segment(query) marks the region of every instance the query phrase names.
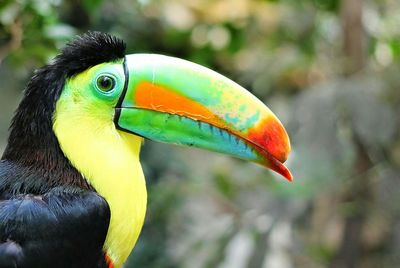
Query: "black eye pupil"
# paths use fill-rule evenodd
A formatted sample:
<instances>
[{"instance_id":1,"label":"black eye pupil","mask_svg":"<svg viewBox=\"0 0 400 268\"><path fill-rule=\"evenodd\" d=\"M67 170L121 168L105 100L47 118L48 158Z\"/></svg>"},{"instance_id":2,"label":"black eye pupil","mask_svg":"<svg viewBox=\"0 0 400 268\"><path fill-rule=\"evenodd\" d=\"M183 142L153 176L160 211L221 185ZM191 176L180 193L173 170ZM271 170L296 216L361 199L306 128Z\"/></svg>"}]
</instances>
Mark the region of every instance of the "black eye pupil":
<instances>
[{"instance_id":1,"label":"black eye pupil","mask_svg":"<svg viewBox=\"0 0 400 268\"><path fill-rule=\"evenodd\" d=\"M111 85L111 79L107 77L106 77L100 80L101 87L102 86L104 88L109 88Z\"/></svg>"},{"instance_id":2,"label":"black eye pupil","mask_svg":"<svg viewBox=\"0 0 400 268\"><path fill-rule=\"evenodd\" d=\"M103 91L107 92L112 90L114 87L115 86L115 82L113 78L109 76L100 76L97 80L97 85L100 90Z\"/></svg>"}]
</instances>

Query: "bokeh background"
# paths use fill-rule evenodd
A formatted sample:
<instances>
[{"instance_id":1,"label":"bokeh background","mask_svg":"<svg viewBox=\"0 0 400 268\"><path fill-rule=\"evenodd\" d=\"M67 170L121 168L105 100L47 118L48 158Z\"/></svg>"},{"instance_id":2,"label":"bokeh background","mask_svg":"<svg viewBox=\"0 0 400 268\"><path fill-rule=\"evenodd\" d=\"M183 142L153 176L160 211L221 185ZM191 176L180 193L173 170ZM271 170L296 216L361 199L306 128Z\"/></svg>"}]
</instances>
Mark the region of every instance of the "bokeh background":
<instances>
[{"instance_id":1,"label":"bokeh background","mask_svg":"<svg viewBox=\"0 0 400 268\"><path fill-rule=\"evenodd\" d=\"M8 126L23 89L34 69L48 62L67 41L88 30L109 32L126 40L128 52L155 52L184 58L207 66L233 79L248 89L270 107L284 123L291 137L293 150L287 164L296 179L290 183L258 166L210 152L155 143L146 140L142 155L149 193L149 207L143 232L125 267L171 268L212 268L371 267L400 267L400 115L400 0L276 0L272 1L250 0L115 0L1 0L0 5L0 153L5 147Z\"/></svg>"}]
</instances>

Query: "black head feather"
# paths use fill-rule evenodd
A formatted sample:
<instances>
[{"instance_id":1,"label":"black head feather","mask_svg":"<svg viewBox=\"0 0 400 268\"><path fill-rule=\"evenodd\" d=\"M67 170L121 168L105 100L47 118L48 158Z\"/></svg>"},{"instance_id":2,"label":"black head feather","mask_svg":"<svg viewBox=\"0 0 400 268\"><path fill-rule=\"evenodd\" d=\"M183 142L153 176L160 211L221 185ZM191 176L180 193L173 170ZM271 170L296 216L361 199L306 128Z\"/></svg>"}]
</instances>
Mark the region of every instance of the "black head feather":
<instances>
[{"instance_id":1,"label":"black head feather","mask_svg":"<svg viewBox=\"0 0 400 268\"><path fill-rule=\"evenodd\" d=\"M66 77L70 77L87 69L95 65L105 62L110 62L124 58L125 54L125 43L121 40L108 34L97 32L89 32L85 34L77 37L62 50L61 54L56 57L51 65L59 67L63 70Z\"/></svg>"},{"instance_id":2,"label":"black head feather","mask_svg":"<svg viewBox=\"0 0 400 268\"><path fill-rule=\"evenodd\" d=\"M12 121L8 143L1 161L1 165L17 165L22 173L17 177L37 177L44 178L48 185L67 184L77 185L82 187L87 184L76 170L71 165L62 152L57 139L53 131L53 114L58 100L67 78L71 77L97 64L119 60L125 56L125 45L123 41L108 34L97 32L89 32L81 36L76 37L73 41L66 45L59 55L49 64L37 70L26 87L23 97ZM2 178L7 177L7 174L2 174L0 169L0 188ZM16 177L14 173L11 177ZM23 188L28 186L20 186Z\"/></svg>"}]
</instances>

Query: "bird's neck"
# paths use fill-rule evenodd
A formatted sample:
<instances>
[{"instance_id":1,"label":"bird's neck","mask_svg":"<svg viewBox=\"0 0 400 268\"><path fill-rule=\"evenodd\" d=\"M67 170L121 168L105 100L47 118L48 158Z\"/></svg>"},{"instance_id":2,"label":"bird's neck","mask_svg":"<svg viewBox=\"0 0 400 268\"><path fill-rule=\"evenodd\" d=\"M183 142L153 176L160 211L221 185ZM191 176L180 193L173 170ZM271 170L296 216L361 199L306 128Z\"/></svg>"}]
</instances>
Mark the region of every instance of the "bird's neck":
<instances>
[{"instance_id":1,"label":"bird's neck","mask_svg":"<svg viewBox=\"0 0 400 268\"><path fill-rule=\"evenodd\" d=\"M93 117L85 117L81 111L70 109L59 109L56 114L54 125L54 129L62 150L75 168L80 171L87 180L99 194L103 196L110 206L111 216L109 228L104 249L116 268L124 263L135 244L143 225L146 208L147 196L145 181L139 159L139 155L142 138L129 134L117 131L112 121ZM64 110L69 112L60 112Z\"/></svg>"}]
</instances>

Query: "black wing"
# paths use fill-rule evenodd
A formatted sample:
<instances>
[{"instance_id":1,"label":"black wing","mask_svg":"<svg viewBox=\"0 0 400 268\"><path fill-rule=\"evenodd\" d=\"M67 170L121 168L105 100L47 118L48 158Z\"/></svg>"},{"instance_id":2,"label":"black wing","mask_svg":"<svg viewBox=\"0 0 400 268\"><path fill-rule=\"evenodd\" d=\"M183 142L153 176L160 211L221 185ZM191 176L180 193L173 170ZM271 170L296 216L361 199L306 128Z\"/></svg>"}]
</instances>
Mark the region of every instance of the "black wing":
<instances>
[{"instance_id":1,"label":"black wing","mask_svg":"<svg viewBox=\"0 0 400 268\"><path fill-rule=\"evenodd\" d=\"M8 199L0 201L0 268L14 267L106 267L102 249L108 229L110 214L109 206L105 200L94 191L74 190L58 187L42 195L16 195Z\"/></svg>"}]
</instances>

